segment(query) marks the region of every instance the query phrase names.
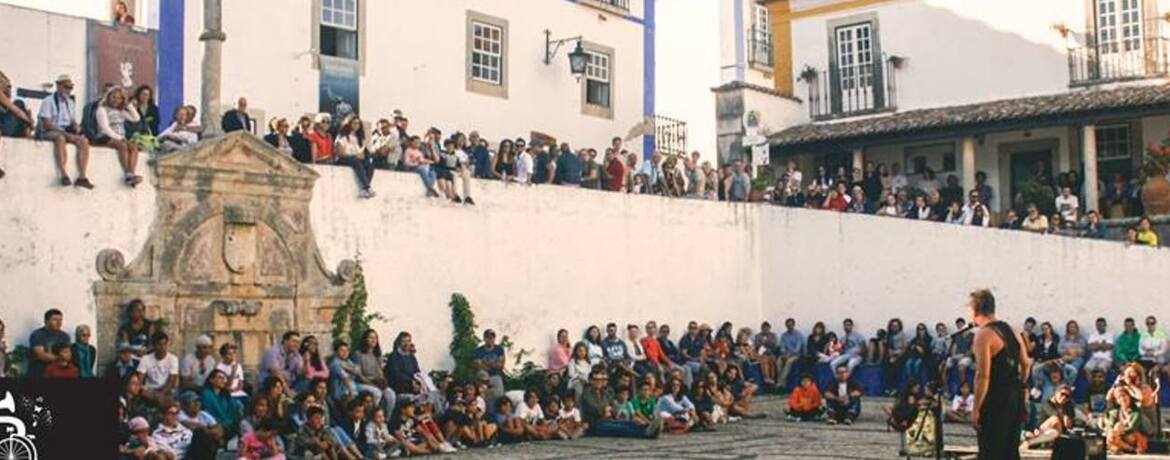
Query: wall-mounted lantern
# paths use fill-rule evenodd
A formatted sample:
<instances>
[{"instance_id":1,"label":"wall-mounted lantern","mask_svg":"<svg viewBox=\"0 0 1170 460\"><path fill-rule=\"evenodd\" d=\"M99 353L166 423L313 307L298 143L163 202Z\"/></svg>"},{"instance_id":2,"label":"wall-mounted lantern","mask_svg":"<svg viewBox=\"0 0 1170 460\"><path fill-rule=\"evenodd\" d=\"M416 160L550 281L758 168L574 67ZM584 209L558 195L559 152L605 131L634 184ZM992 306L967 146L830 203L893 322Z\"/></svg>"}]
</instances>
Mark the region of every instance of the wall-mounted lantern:
<instances>
[{"instance_id":1,"label":"wall-mounted lantern","mask_svg":"<svg viewBox=\"0 0 1170 460\"><path fill-rule=\"evenodd\" d=\"M576 41L576 46L574 50L568 54L571 74L579 80L584 75L588 60L588 53L584 51L582 44L583 36L578 36L555 40L551 39L551 31L545 29L546 41L546 51L544 61L545 65L550 65L558 50L565 42Z\"/></svg>"}]
</instances>

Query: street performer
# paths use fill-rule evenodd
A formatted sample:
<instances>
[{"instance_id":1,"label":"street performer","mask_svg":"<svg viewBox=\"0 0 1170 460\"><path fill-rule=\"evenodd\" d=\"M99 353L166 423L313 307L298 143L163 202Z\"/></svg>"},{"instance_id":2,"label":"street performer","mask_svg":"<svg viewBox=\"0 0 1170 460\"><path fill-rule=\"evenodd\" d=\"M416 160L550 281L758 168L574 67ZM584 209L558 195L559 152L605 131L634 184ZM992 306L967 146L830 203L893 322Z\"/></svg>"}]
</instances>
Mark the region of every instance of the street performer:
<instances>
[{"instance_id":1,"label":"street performer","mask_svg":"<svg viewBox=\"0 0 1170 460\"><path fill-rule=\"evenodd\" d=\"M1031 363L1026 353L1027 345L1023 336L1016 334L1010 326L996 318L995 298L989 290L981 289L971 293L969 303L974 324L978 326L973 345L976 364L975 383L975 401L972 413L972 425L977 431L979 459L988 460L1006 460L1019 459L1019 438L1025 414L1026 383L1024 379L1029 373Z\"/></svg>"}]
</instances>

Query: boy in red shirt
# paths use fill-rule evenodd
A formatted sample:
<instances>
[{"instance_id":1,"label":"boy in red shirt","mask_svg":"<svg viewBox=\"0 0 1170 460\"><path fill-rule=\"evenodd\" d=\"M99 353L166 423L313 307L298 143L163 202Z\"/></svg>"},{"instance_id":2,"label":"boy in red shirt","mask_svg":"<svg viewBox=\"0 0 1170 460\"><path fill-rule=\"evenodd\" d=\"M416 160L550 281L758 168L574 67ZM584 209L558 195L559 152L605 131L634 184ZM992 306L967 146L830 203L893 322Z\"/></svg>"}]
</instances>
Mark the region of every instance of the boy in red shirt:
<instances>
[{"instance_id":1,"label":"boy in red shirt","mask_svg":"<svg viewBox=\"0 0 1170 460\"><path fill-rule=\"evenodd\" d=\"M72 351L69 343L59 342L52 345L52 351L57 358L52 365L46 367L44 377L49 378L79 378L79 370L77 366L72 363Z\"/></svg>"},{"instance_id":2,"label":"boy in red shirt","mask_svg":"<svg viewBox=\"0 0 1170 460\"><path fill-rule=\"evenodd\" d=\"M795 389L790 396L786 413L789 419L793 421L812 421L820 419L823 413L822 403L823 403L821 394L816 385L813 378L810 374L805 373L801 377L799 386Z\"/></svg>"}]
</instances>

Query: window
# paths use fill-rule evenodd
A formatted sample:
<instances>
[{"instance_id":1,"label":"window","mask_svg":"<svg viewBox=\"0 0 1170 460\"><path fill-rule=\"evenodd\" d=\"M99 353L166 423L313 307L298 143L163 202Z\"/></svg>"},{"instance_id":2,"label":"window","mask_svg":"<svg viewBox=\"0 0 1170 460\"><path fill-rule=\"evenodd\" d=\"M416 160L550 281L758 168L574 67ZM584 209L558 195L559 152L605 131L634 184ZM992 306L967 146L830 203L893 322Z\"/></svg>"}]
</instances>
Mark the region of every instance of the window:
<instances>
[{"instance_id":1,"label":"window","mask_svg":"<svg viewBox=\"0 0 1170 460\"><path fill-rule=\"evenodd\" d=\"M957 171L956 147L954 143L938 143L932 144L911 146L905 147L905 162L910 168L908 172L912 174L922 174L928 167L936 174Z\"/></svg>"},{"instance_id":2,"label":"window","mask_svg":"<svg viewBox=\"0 0 1170 460\"><path fill-rule=\"evenodd\" d=\"M836 38L836 64L839 76L839 87L844 91L873 87L873 68L874 54L872 33L873 29L871 22L862 23L838 27L835 32Z\"/></svg>"},{"instance_id":3,"label":"window","mask_svg":"<svg viewBox=\"0 0 1170 460\"><path fill-rule=\"evenodd\" d=\"M508 21L503 19L468 10L467 14L466 27L466 91L489 96L504 98L508 98Z\"/></svg>"},{"instance_id":4,"label":"window","mask_svg":"<svg viewBox=\"0 0 1170 460\"><path fill-rule=\"evenodd\" d=\"M592 105L610 109L611 102L610 97L610 56L608 55L592 51L588 51L588 59L585 71L586 89L586 103Z\"/></svg>"},{"instance_id":5,"label":"window","mask_svg":"<svg viewBox=\"0 0 1170 460\"><path fill-rule=\"evenodd\" d=\"M754 13L753 18L753 28L763 34L770 35L770 25L769 12L766 6L758 4L756 4L753 9Z\"/></svg>"},{"instance_id":6,"label":"window","mask_svg":"<svg viewBox=\"0 0 1170 460\"><path fill-rule=\"evenodd\" d=\"M357 60L359 47L358 38L358 0L321 0L320 19L320 51L322 55Z\"/></svg>"},{"instance_id":7,"label":"window","mask_svg":"<svg viewBox=\"0 0 1170 460\"><path fill-rule=\"evenodd\" d=\"M1097 155L1098 161L1106 161L1118 159L1127 159L1131 157L1131 143L1130 130L1127 124L1117 125L1101 126L1096 128L1096 133Z\"/></svg>"},{"instance_id":8,"label":"window","mask_svg":"<svg viewBox=\"0 0 1170 460\"><path fill-rule=\"evenodd\" d=\"M1142 46L1142 9L1141 0L1097 0L1096 4L1097 24L1097 38L1101 53L1114 53L1140 50Z\"/></svg>"},{"instance_id":9,"label":"window","mask_svg":"<svg viewBox=\"0 0 1170 460\"><path fill-rule=\"evenodd\" d=\"M753 8L752 26L748 34L749 63L770 68L773 64L773 59L772 55L773 49L770 28L769 14L767 8L762 5L756 4Z\"/></svg>"}]
</instances>

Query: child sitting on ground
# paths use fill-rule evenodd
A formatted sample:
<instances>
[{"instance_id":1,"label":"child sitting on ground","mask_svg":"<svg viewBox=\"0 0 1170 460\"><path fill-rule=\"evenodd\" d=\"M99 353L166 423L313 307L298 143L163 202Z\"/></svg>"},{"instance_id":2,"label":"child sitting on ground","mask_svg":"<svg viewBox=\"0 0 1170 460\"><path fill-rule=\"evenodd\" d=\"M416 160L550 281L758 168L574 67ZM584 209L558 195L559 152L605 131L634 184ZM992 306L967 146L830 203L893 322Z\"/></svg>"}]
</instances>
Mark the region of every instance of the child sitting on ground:
<instances>
[{"instance_id":1,"label":"child sitting on ground","mask_svg":"<svg viewBox=\"0 0 1170 460\"><path fill-rule=\"evenodd\" d=\"M823 413L823 404L822 397L819 390L816 386L812 375L806 373L801 375L800 384L792 393L789 398L786 413L790 421L810 421L819 420Z\"/></svg>"},{"instance_id":2,"label":"child sitting on ground","mask_svg":"<svg viewBox=\"0 0 1170 460\"><path fill-rule=\"evenodd\" d=\"M379 407L375 406L364 428L364 445L362 449L363 453L366 457L373 458L377 460L383 460L390 457L396 457L401 455L399 443L397 439L392 435L387 425L384 411Z\"/></svg>"},{"instance_id":3,"label":"child sitting on ground","mask_svg":"<svg viewBox=\"0 0 1170 460\"><path fill-rule=\"evenodd\" d=\"M562 430L569 434L569 439L577 439L583 436L588 428L588 423L582 421L580 411L576 406L575 394L570 393L562 400L563 405L557 413L557 419L558 425Z\"/></svg>"},{"instance_id":4,"label":"child sitting on ground","mask_svg":"<svg viewBox=\"0 0 1170 460\"><path fill-rule=\"evenodd\" d=\"M974 406L974 396L971 391L970 383L963 383L959 388L959 392L954 396L950 407L946 412L945 417L946 421L954 423L970 423L971 419L971 413Z\"/></svg>"}]
</instances>

